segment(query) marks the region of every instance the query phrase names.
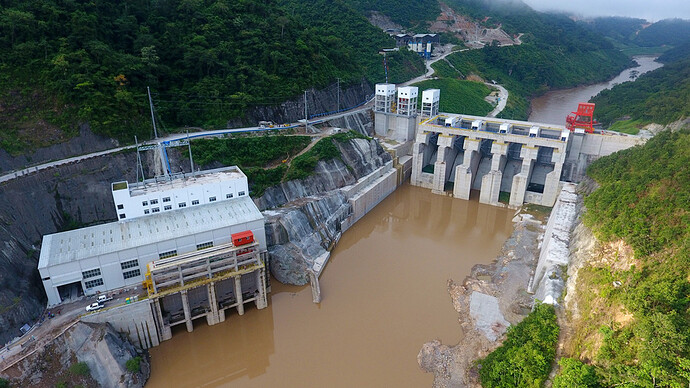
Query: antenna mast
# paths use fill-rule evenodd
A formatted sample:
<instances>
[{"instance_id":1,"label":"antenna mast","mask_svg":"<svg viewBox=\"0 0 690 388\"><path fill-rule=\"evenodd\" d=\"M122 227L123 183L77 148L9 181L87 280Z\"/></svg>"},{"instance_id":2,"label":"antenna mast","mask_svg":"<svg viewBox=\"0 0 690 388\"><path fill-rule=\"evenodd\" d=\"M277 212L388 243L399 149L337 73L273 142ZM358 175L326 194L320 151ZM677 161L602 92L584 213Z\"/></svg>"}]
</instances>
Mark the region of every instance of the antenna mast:
<instances>
[{"instance_id":1,"label":"antenna mast","mask_svg":"<svg viewBox=\"0 0 690 388\"><path fill-rule=\"evenodd\" d=\"M150 109L152 121L154 132L155 139L157 139L158 138L156 125L154 115L154 109L150 92L150 89L147 85L147 91L150 107Z\"/></svg>"}]
</instances>

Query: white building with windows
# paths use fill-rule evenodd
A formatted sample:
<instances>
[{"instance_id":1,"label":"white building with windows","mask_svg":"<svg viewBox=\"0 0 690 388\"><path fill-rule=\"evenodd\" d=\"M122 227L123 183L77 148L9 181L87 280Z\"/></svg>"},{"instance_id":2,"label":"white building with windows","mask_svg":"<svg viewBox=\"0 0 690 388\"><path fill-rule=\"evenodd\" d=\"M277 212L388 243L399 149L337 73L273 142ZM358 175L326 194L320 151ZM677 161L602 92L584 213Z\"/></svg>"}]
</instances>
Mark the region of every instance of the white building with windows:
<instances>
[{"instance_id":1,"label":"white building with windows","mask_svg":"<svg viewBox=\"0 0 690 388\"><path fill-rule=\"evenodd\" d=\"M246 175L237 167L234 166L179 175L171 177L160 177L136 183L116 182L111 185L114 203L119 220L129 219L182 208L231 199L248 195L248 184Z\"/></svg>"},{"instance_id":2,"label":"white building with windows","mask_svg":"<svg viewBox=\"0 0 690 388\"><path fill-rule=\"evenodd\" d=\"M261 251L266 251L266 241L264 227L264 217L248 195L247 178L236 166L214 170L205 171L166 181L148 181L138 184L123 182L113 184L113 196L118 213L119 221L44 236L40 253L38 268L48 299L48 305L55 305L72 296L83 294L89 295L134 286L140 286L148 263L154 260L183 254L231 242L231 234L248 230L253 232ZM164 208L170 203L170 212Z\"/></svg>"}]
</instances>

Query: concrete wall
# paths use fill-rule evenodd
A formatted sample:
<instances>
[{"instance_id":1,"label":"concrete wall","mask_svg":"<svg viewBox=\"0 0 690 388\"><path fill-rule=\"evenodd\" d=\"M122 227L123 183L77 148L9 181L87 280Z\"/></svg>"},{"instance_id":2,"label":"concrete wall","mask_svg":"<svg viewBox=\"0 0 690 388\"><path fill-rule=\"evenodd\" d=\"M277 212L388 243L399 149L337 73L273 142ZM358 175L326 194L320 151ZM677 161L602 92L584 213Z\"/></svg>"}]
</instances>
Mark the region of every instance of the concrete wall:
<instances>
[{"instance_id":1,"label":"concrete wall","mask_svg":"<svg viewBox=\"0 0 690 388\"><path fill-rule=\"evenodd\" d=\"M582 180L589 165L600 157L609 155L615 152L645 143L646 139L641 137L635 136L605 133L603 134L573 134L571 137L567 156L563 168L561 179L572 182L578 182Z\"/></svg>"},{"instance_id":2,"label":"concrete wall","mask_svg":"<svg viewBox=\"0 0 690 388\"><path fill-rule=\"evenodd\" d=\"M126 334L129 338L130 342L141 349L146 349L157 346L160 343L151 307L150 300L143 300L130 304L126 304L87 314L81 317L81 321L93 323L109 323L119 332Z\"/></svg>"},{"instance_id":3,"label":"concrete wall","mask_svg":"<svg viewBox=\"0 0 690 388\"><path fill-rule=\"evenodd\" d=\"M397 169L391 169L385 174L373 182L367 187L360 192L348 200L352 205L353 213L351 217L351 224L353 224L360 219L370 211L397 188Z\"/></svg>"},{"instance_id":4,"label":"concrete wall","mask_svg":"<svg viewBox=\"0 0 690 388\"><path fill-rule=\"evenodd\" d=\"M565 183L547 223L538 263L533 278L528 287L528 292L535 293L535 298L550 304L556 304L564 287L563 276L565 272L562 266L567 266L569 258L569 247L570 233L577 217L577 202L576 185L571 183Z\"/></svg>"},{"instance_id":5,"label":"concrete wall","mask_svg":"<svg viewBox=\"0 0 690 388\"><path fill-rule=\"evenodd\" d=\"M396 189L398 185L398 177L399 169L393 168L393 162L391 161L359 181L354 185L349 186L342 189L352 207L352 215L342 222L341 229L344 232Z\"/></svg>"}]
</instances>

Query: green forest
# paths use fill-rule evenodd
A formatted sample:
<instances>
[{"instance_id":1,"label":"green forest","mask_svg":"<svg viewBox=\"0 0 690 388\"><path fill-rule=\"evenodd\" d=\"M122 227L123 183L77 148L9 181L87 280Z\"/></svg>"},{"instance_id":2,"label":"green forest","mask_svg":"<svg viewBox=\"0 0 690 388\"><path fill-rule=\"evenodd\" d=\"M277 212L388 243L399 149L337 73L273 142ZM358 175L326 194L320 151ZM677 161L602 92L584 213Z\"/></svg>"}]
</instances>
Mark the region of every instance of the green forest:
<instances>
[{"instance_id":1,"label":"green forest","mask_svg":"<svg viewBox=\"0 0 690 388\"><path fill-rule=\"evenodd\" d=\"M690 44L686 44L669 51L658 59L667 62L665 66L640 76L634 83L630 82L617 85L611 89L605 90L590 100L596 104L596 119L606 126L613 125L611 129L632 133L636 133L638 128L650 123L667 124L686 117L690 116Z\"/></svg>"},{"instance_id":2,"label":"green forest","mask_svg":"<svg viewBox=\"0 0 690 388\"><path fill-rule=\"evenodd\" d=\"M573 337L578 345L572 350L571 359L561 362L561 371L553 387L611 387L618 386L641 387L687 387L690 380L690 227L690 130L676 132L664 131L644 144L600 159L590 166L587 173L601 186L585 198L586 211L584 221L604 243L621 239L634 249L634 265L624 269L618 264L603 264L581 269L578 280L580 314L585 323ZM602 309L617 315L631 314L631 319L615 319L606 313L602 316ZM590 357L579 359L586 351Z\"/></svg>"},{"instance_id":3,"label":"green forest","mask_svg":"<svg viewBox=\"0 0 690 388\"><path fill-rule=\"evenodd\" d=\"M5 107L0 114L0 120L6 128L0 136L0 146L15 154L32 147L43 146L76 134L77 124L87 122L95 132L129 142L137 135L143 140L152 137L145 87L151 86L160 120L170 126L224 127L228 119L241 118L247 108L258 105L273 105L300 94L304 89L325 87L340 78L344 85L366 78L372 83L385 80L380 48L394 46L394 41L345 2L282 0L203 0L195 1L171 0L156 2L139 0L122 3L43 0L5 0L0 15L0 103ZM389 58L388 64L394 82L410 78L423 70L422 60L412 53L402 51ZM37 127L49 128L58 132L50 137L38 136L28 129Z\"/></svg>"},{"instance_id":4,"label":"green forest","mask_svg":"<svg viewBox=\"0 0 690 388\"><path fill-rule=\"evenodd\" d=\"M477 361L479 378L483 387L490 388L524 387L535 388L541 387L548 377L556 354L556 348L560 331L554 307L547 304L537 304L532 312L518 324L508 328L506 339L501 346L492 352L486 358Z\"/></svg>"},{"instance_id":5,"label":"green forest","mask_svg":"<svg viewBox=\"0 0 690 388\"><path fill-rule=\"evenodd\" d=\"M479 19L488 16L501 23L502 27L510 34L525 33L522 37L523 44L505 47L489 46L479 50L472 50L455 53L446 58L452 67L439 62L434 67L440 77L464 78L474 73L487 80L495 80L511 92L508 105L499 117L515 119L528 119L529 99L550 89L571 87L577 85L602 81L616 74L631 64L630 60L604 38L586 29L562 15L548 15L536 12L519 1L500 6L485 0L456 0L448 3L463 13Z\"/></svg>"}]
</instances>

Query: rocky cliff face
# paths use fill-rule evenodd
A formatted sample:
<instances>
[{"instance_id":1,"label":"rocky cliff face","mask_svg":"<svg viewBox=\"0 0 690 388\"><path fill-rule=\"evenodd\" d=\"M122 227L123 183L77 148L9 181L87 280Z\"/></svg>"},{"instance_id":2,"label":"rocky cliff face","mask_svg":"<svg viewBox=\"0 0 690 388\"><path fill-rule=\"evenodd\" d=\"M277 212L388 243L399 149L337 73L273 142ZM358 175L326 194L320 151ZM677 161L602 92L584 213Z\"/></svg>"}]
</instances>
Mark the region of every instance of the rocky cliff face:
<instances>
[{"instance_id":1,"label":"rocky cliff face","mask_svg":"<svg viewBox=\"0 0 690 388\"><path fill-rule=\"evenodd\" d=\"M247 125L256 125L257 121L268 120L278 123L289 123L304 119L305 110L304 107L305 100L303 94L290 100L278 105L270 106L259 106L251 108L247 113L245 119L238 119L229 121L228 125L239 127ZM320 90L311 89L307 91L307 112L310 116L327 112L332 112L338 110L338 90L337 85L332 85L324 89ZM349 108L361 103L369 96L374 93L373 87L363 78L359 83L345 87L340 88L340 109Z\"/></svg>"},{"instance_id":2,"label":"rocky cliff face","mask_svg":"<svg viewBox=\"0 0 690 388\"><path fill-rule=\"evenodd\" d=\"M272 275L282 283L297 285L305 285L308 281L308 270L313 267L315 259L327 253L339 239L342 233L340 227L341 222L351 214L351 208L346 198L340 191L333 191L328 193L296 202L290 206L276 210L265 211L267 244L270 257L270 267Z\"/></svg>"},{"instance_id":3,"label":"rocky cliff face","mask_svg":"<svg viewBox=\"0 0 690 388\"><path fill-rule=\"evenodd\" d=\"M11 378L11 386L42 386L51 387L58 382L85 383L89 386L97 385L104 388L119 387L143 387L150 373L150 368L147 359L142 357L140 363L140 372L134 373L128 371L126 367L127 361L138 356L134 346L118 334L110 324L98 324L78 322L44 348L21 361L6 372ZM77 363L85 363L88 367L89 373L83 376L70 372L70 367Z\"/></svg>"},{"instance_id":4,"label":"rocky cliff face","mask_svg":"<svg viewBox=\"0 0 690 388\"><path fill-rule=\"evenodd\" d=\"M351 129L368 136L373 136L374 132L373 112L371 110L367 110L330 120L325 121L325 124L332 127Z\"/></svg>"},{"instance_id":5,"label":"rocky cliff face","mask_svg":"<svg viewBox=\"0 0 690 388\"><path fill-rule=\"evenodd\" d=\"M282 283L301 285L308 283L307 270L312 267L317 258L327 253L341 236L340 224L353 212L345 195L338 189L355 183L358 179L367 175L391 160L391 156L385 152L376 140L354 139L344 143L338 143L342 160L321 161L317 164L315 174L305 179L286 182L267 190L263 196L255 200L260 209L265 210L267 243L270 256L270 266L272 275Z\"/></svg>"},{"instance_id":6,"label":"rocky cliff face","mask_svg":"<svg viewBox=\"0 0 690 388\"><path fill-rule=\"evenodd\" d=\"M19 334L18 328L25 323L29 323L41 314L45 306L45 294L37 270L38 253L43 235L57 232L69 226L73 227L116 220L110 190L110 182L135 179L135 154L118 154L105 157L95 158L38 172L1 184L0 192L0 344Z\"/></svg>"},{"instance_id":7,"label":"rocky cliff face","mask_svg":"<svg viewBox=\"0 0 690 388\"><path fill-rule=\"evenodd\" d=\"M87 123L80 126L80 131L79 135L63 143L53 145L49 147L41 148L27 154L13 157L4 150L0 148L0 173L25 168L26 166L38 164L54 160L58 160L74 156L96 152L119 146L116 140L94 134L90 129Z\"/></svg>"}]
</instances>

